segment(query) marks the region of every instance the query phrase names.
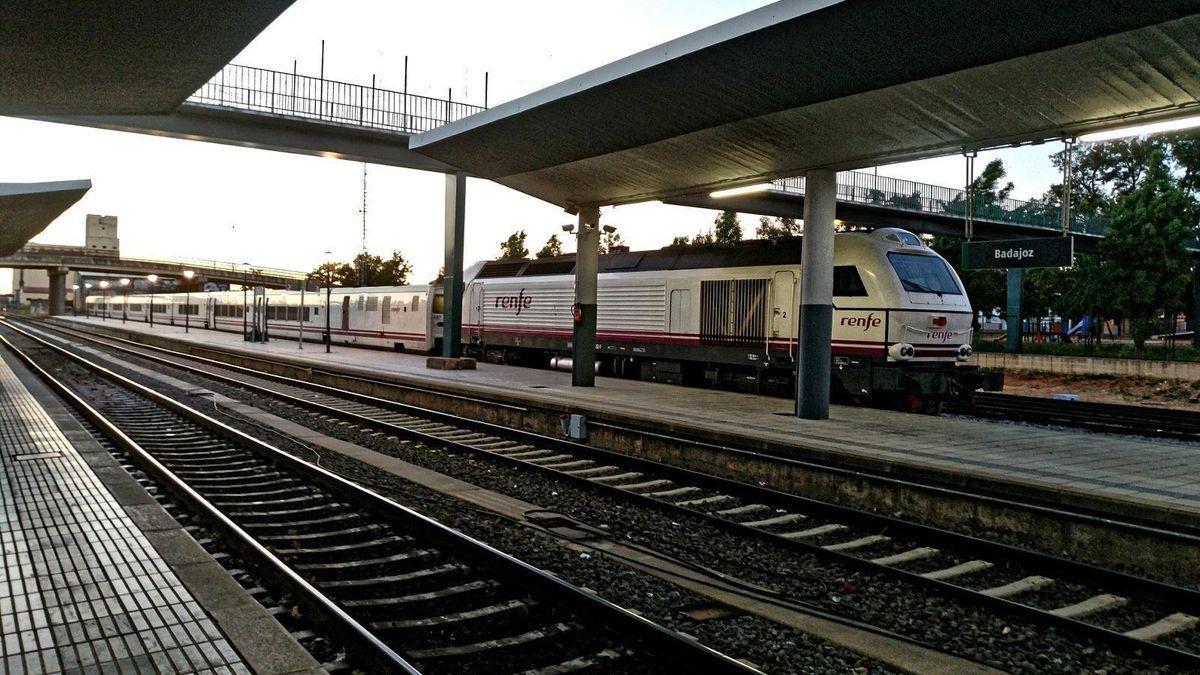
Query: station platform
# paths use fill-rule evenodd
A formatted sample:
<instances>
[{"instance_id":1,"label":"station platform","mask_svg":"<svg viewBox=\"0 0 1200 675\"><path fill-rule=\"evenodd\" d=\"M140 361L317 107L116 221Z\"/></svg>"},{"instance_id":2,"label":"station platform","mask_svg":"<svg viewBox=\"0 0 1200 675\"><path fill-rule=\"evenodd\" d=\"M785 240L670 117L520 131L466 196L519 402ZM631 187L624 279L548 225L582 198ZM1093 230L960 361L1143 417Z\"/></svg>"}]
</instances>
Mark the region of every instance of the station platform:
<instances>
[{"instance_id":1,"label":"station platform","mask_svg":"<svg viewBox=\"0 0 1200 675\"><path fill-rule=\"evenodd\" d=\"M18 675L41 673L324 673L317 662L77 423L47 389L0 348L0 522L0 546L4 562L0 575L0 672Z\"/></svg>"},{"instance_id":2,"label":"station platform","mask_svg":"<svg viewBox=\"0 0 1200 675\"><path fill-rule=\"evenodd\" d=\"M937 417L866 408L834 405L829 420L803 420L790 415L791 402L785 399L611 378L598 378L594 388L572 388L569 373L481 363L476 370L428 370L425 356L336 345L328 355L322 345L275 338L267 343L246 343L239 334L193 328L186 336L182 327L155 326L155 334L193 344L272 355L304 366L382 378L529 405L538 405L601 416L607 421L625 421L664 430L701 434L717 441L764 449L802 459L838 462L882 474L931 477L964 490L983 489L1148 521L1194 527L1200 514L1200 449L1181 443L946 416ZM68 324L83 324L136 334L151 332L148 324L78 317L58 317Z\"/></svg>"}]
</instances>

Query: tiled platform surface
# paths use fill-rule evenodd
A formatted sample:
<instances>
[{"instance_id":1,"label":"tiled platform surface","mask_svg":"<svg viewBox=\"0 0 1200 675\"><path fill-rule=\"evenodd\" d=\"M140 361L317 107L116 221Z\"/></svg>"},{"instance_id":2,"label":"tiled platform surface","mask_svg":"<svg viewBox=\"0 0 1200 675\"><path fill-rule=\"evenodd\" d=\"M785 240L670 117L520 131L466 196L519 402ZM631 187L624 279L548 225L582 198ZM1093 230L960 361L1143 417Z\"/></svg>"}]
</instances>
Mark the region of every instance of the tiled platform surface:
<instances>
[{"instance_id":1,"label":"tiled platform surface","mask_svg":"<svg viewBox=\"0 0 1200 675\"><path fill-rule=\"evenodd\" d=\"M0 543L4 562L0 575L0 671L14 675L42 673L251 673L214 623L56 425L4 361L0 359Z\"/></svg>"},{"instance_id":2,"label":"tiled platform surface","mask_svg":"<svg viewBox=\"0 0 1200 675\"><path fill-rule=\"evenodd\" d=\"M790 451L797 457L838 458L879 471L935 472L969 488L972 484L1035 489L1040 495L1062 495L1062 502L1102 508L1194 524L1200 513L1200 448L1177 443L964 419L915 415L875 409L833 406L830 420L808 421L789 416L790 402L782 399L599 377L596 388L571 388L569 373L483 364L474 371L434 371L426 369L424 356L337 346L327 355L321 345L307 344L302 351L293 340L274 340L265 344L246 344L239 335L193 328L187 336L181 327L155 326L155 333L172 338L237 350L268 353L322 369L341 369L377 377L386 376L531 404L585 410L609 419L634 421L668 430L678 428ZM72 320L140 333L149 331L148 325L80 318Z\"/></svg>"}]
</instances>

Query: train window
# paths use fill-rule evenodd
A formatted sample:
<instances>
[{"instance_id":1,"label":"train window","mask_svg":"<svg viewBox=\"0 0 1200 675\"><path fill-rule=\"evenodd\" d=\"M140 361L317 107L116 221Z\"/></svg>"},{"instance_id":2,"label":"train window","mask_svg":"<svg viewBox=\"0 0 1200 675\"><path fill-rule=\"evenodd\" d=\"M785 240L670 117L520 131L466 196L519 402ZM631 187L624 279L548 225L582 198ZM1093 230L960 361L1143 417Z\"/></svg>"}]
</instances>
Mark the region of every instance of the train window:
<instances>
[{"instance_id":1,"label":"train window","mask_svg":"<svg viewBox=\"0 0 1200 675\"><path fill-rule=\"evenodd\" d=\"M863 297L868 295L856 266L849 265L847 266L834 266L833 296L848 297Z\"/></svg>"},{"instance_id":2,"label":"train window","mask_svg":"<svg viewBox=\"0 0 1200 675\"><path fill-rule=\"evenodd\" d=\"M384 296L382 302L381 323L386 325L390 323L391 305L391 296Z\"/></svg>"},{"instance_id":3,"label":"train window","mask_svg":"<svg viewBox=\"0 0 1200 675\"><path fill-rule=\"evenodd\" d=\"M888 259L905 289L910 292L931 293L942 295L961 295L962 292L944 260L940 256L895 252L888 252Z\"/></svg>"},{"instance_id":4,"label":"train window","mask_svg":"<svg viewBox=\"0 0 1200 675\"><path fill-rule=\"evenodd\" d=\"M378 311L378 297L374 296L369 296L366 301L366 311Z\"/></svg>"},{"instance_id":5,"label":"train window","mask_svg":"<svg viewBox=\"0 0 1200 675\"><path fill-rule=\"evenodd\" d=\"M300 317L300 307L287 307L287 319L290 321L299 321Z\"/></svg>"},{"instance_id":6,"label":"train window","mask_svg":"<svg viewBox=\"0 0 1200 675\"><path fill-rule=\"evenodd\" d=\"M311 310L311 316L315 317L320 315L320 308L318 307L312 307Z\"/></svg>"},{"instance_id":7,"label":"train window","mask_svg":"<svg viewBox=\"0 0 1200 675\"><path fill-rule=\"evenodd\" d=\"M361 312L365 310L366 300L365 296L359 295L357 301L357 310Z\"/></svg>"},{"instance_id":8,"label":"train window","mask_svg":"<svg viewBox=\"0 0 1200 675\"><path fill-rule=\"evenodd\" d=\"M412 299L412 311L416 312L419 310L420 300L420 296L414 295Z\"/></svg>"}]
</instances>

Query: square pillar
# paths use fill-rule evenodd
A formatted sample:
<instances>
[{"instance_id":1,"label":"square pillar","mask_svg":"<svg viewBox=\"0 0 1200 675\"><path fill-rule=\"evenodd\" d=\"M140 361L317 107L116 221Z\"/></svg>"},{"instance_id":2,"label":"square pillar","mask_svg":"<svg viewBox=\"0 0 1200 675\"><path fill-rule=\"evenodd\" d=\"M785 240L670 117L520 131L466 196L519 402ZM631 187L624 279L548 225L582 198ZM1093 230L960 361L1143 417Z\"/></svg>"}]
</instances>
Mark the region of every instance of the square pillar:
<instances>
[{"instance_id":1,"label":"square pillar","mask_svg":"<svg viewBox=\"0 0 1200 675\"><path fill-rule=\"evenodd\" d=\"M1013 353L1020 353L1022 346L1022 332L1021 328L1022 316L1022 302L1024 269L1008 269L1007 274L1006 343L1006 351Z\"/></svg>"},{"instance_id":2,"label":"square pillar","mask_svg":"<svg viewBox=\"0 0 1200 675\"><path fill-rule=\"evenodd\" d=\"M465 227L465 198L466 176L462 173L445 175L445 240L443 289L444 295L442 336L443 334L442 355L448 358L456 358L461 356L463 288L463 246Z\"/></svg>"},{"instance_id":3,"label":"square pillar","mask_svg":"<svg viewBox=\"0 0 1200 675\"><path fill-rule=\"evenodd\" d=\"M594 207L580 209L578 218L576 263L575 268L575 306L573 312L573 342L572 385L580 387L594 387L595 373L597 318L598 255L599 237L599 209Z\"/></svg>"},{"instance_id":4,"label":"square pillar","mask_svg":"<svg viewBox=\"0 0 1200 675\"><path fill-rule=\"evenodd\" d=\"M835 171L814 169L805 175L806 182L801 263L801 292L799 338L796 379L797 393L795 410L798 417L817 420L829 418L829 408L832 354L831 345L832 317L833 263L837 188Z\"/></svg>"},{"instance_id":5,"label":"square pillar","mask_svg":"<svg viewBox=\"0 0 1200 675\"><path fill-rule=\"evenodd\" d=\"M47 270L49 279L49 289L48 314L51 316L60 316L66 314L66 278L68 271L66 268L56 268Z\"/></svg>"}]
</instances>

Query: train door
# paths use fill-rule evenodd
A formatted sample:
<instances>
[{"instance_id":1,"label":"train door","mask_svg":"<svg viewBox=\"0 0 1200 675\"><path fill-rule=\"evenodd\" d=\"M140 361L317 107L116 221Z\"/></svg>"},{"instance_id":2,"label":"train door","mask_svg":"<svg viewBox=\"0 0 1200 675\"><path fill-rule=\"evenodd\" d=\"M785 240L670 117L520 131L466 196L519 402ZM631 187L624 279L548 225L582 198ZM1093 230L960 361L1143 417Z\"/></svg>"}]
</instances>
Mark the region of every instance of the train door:
<instances>
[{"instance_id":1,"label":"train door","mask_svg":"<svg viewBox=\"0 0 1200 675\"><path fill-rule=\"evenodd\" d=\"M483 329L483 285L479 283L473 283L468 287L467 300L467 310L468 314L466 322L469 327L469 341L482 344L484 340Z\"/></svg>"},{"instance_id":2,"label":"train door","mask_svg":"<svg viewBox=\"0 0 1200 675\"><path fill-rule=\"evenodd\" d=\"M768 350L771 343L786 345L786 352L795 359L796 340L795 340L798 323L798 314L796 300L797 275L791 270L778 270L773 275L771 287L771 324L768 342Z\"/></svg>"},{"instance_id":3,"label":"train door","mask_svg":"<svg viewBox=\"0 0 1200 675\"><path fill-rule=\"evenodd\" d=\"M690 289L673 289L670 293L670 309L668 330L670 334L685 334L690 333L691 297Z\"/></svg>"},{"instance_id":4,"label":"train door","mask_svg":"<svg viewBox=\"0 0 1200 675\"><path fill-rule=\"evenodd\" d=\"M350 313L351 297L348 295L342 297L341 320L341 331L349 331L350 325Z\"/></svg>"}]
</instances>

